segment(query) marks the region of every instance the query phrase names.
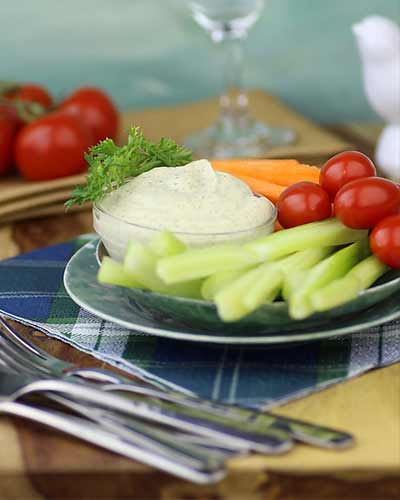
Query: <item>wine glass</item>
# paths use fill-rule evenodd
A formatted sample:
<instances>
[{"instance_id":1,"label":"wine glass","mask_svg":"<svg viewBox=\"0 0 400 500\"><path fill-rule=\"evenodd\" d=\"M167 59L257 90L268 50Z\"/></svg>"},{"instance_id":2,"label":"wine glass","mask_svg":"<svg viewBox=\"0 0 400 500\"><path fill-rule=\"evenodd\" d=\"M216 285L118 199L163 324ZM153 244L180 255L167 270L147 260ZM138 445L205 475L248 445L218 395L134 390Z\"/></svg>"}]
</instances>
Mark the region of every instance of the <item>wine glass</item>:
<instances>
[{"instance_id":1,"label":"wine glass","mask_svg":"<svg viewBox=\"0 0 400 500\"><path fill-rule=\"evenodd\" d=\"M210 127L187 138L184 142L197 156L204 157L224 158L229 157L252 157L263 156L272 147L291 143L296 136L291 130L271 127L254 119L249 112L248 98L242 84L243 40L247 37L249 30L257 20L264 6L264 0L185 0L195 21L209 33L213 42L218 45L221 52L221 63L225 89L220 99L220 111L219 116L215 123Z\"/></svg>"}]
</instances>

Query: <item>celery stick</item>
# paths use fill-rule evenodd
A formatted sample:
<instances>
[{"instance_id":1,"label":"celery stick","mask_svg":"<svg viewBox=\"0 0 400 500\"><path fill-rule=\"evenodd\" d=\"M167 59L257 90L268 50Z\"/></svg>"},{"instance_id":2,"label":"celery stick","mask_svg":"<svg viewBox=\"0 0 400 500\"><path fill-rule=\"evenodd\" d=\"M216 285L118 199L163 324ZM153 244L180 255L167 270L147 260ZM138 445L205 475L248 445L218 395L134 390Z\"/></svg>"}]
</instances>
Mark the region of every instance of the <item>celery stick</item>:
<instances>
[{"instance_id":1,"label":"celery stick","mask_svg":"<svg viewBox=\"0 0 400 500\"><path fill-rule=\"evenodd\" d=\"M279 295L281 291L282 285L282 283L280 283L279 286L277 286L269 292L265 299L263 303L272 303Z\"/></svg>"},{"instance_id":2,"label":"celery stick","mask_svg":"<svg viewBox=\"0 0 400 500\"><path fill-rule=\"evenodd\" d=\"M272 263L267 263L256 268L254 273L251 271L247 273L248 277L242 281L248 283L247 291L243 295L241 299L244 307L248 313L254 311L264 303L273 301L281 290L283 284L284 272L288 273L294 269L299 269L311 267L328 255L334 250L330 248L322 249L308 249ZM253 276L254 280L250 282L251 278L248 276ZM231 295L227 292L228 300ZM233 288L235 294L235 284Z\"/></svg>"},{"instance_id":3,"label":"celery stick","mask_svg":"<svg viewBox=\"0 0 400 500\"><path fill-rule=\"evenodd\" d=\"M126 272L131 274L133 276L147 288L153 291L162 293L166 287L165 285L157 275L155 269L156 271L157 258L152 251L142 244L131 241L128 246L123 265Z\"/></svg>"},{"instance_id":4,"label":"celery stick","mask_svg":"<svg viewBox=\"0 0 400 500\"><path fill-rule=\"evenodd\" d=\"M259 268L255 268L240 277L215 295L214 301L217 307L219 315L223 321L229 322L239 320L248 314L251 310L244 303L243 298L257 281L259 273Z\"/></svg>"},{"instance_id":5,"label":"celery stick","mask_svg":"<svg viewBox=\"0 0 400 500\"><path fill-rule=\"evenodd\" d=\"M158 257L166 257L183 253L186 249L186 245L182 242L174 235L167 231L160 231L149 241L148 248ZM171 285L167 285L161 290L163 294L188 298L201 299L202 297L201 292L202 280L193 280L182 283L179 283Z\"/></svg>"},{"instance_id":6,"label":"celery stick","mask_svg":"<svg viewBox=\"0 0 400 500\"><path fill-rule=\"evenodd\" d=\"M210 276L204 281L201 289L201 293L202 297L206 300L212 301L217 293L234 281L246 272L246 268L242 270L226 271L218 272Z\"/></svg>"},{"instance_id":7,"label":"celery stick","mask_svg":"<svg viewBox=\"0 0 400 500\"><path fill-rule=\"evenodd\" d=\"M257 253L262 260L274 260L298 251L316 247L337 246L359 241L367 235L367 231L352 229L345 226L337 219L332 218L326 220L299 226L274 233L265 237L249 243L244 247Z\"/></svg>"},{"instance_id":8,"label":"celery stick","mask_svg":"<svg viewBox=\"0 0 400 500\"><path fill-rule=\"evenodd\" d=\"M157 275L167 284L171 284L200 278L204 278L221 271L230 271L243 269L252 265L258 263L259 259L254 253L239 246L229 245L218 245L204 248L189 250L181 254L160 259L157 266Z\"/></svg>"},{"instance_id":9,"label":"celery stick","mask_svg":"<svg viewBox=\"0 0 400 500\"><path fill-rule=\"evenodd\" d=\"M257 273L254 281L242 298L244 304L249 312L254 311L264 303L273 300L279 292L283 281L283 274L278 263L274 264L264 264L256 269Z\"/></svg>"},{"instance_id":10,"label":"celery stick","mask_svg":"<svg viewBox=\"0 0 400 500\"><path fill-rule=\"evenodd\" d=\"M286 275L303 269L307 269L312 267L333 252L333 247L308 249L291 255L290 256L272 263L259 267L260 272L259 279L243 298L245 304L253 311L262 304L268 301L270 297L275 298L284 285L284 279Z\"/></svg>"},{"instance_id":11,"label":"celery stick","mask_svg":"<svg viewBox=\"0 0 400 500\"><path fill-rule=\"evenodd\" d=\"M320 248L313 248L301 251L294 254L279 261L277 261L281 266L284 276L282 287L282 295L285 300L287 300L292 292L300 287L304 280L307 273L302 271L309 269L335 251L335 247L322 247Z\"/></svg>"},{"instance_id":12,"label":"celery stick","mask_svg":"<svg viewBox=\"0 0 400 500\"><path fill-rule=\"evenodd\" d=\"M334 252L335 248L327 246L323 247L311 248L297 252L296 253L275 262L279 265L284 274L286 275L292 272L295 272L311 268L317 264L322 260Z\"/></svg>"},{"instance_id":13,"label":"celery stick","mask_svg":"<svg viewBox=\"0 0 400 500\"><path fill-rule=\"evenodd\" d=\"M125 270L122 264L116 261L109 257L104 257L100 268L98 274L98 282L102 284L106 284L125 287L132 288L142 288L143 286L133 275Z\"/></svg>"},{"instance_id":14,"label":"celery stick","mask_svg":"<svg viewBox=\"0 0 400 500\"><path fill-rule=\"evenodd\" d=\"M355 277L359 280L362 290L369 288L376 280L387 272L390 268L381 262L378 258L372 255L362 261L353 268L348 274Z\"/></svg>"},{"instance_id":15,"label":"celery stick","mask_svg":"<svg viewBox=\"0 0 400 500\"><path fill-rule=\"evenodd\" d=\"M165 289L161 292L165 295L175 296L187 298L198 299L202 299L201 290L203 280L193 280L185 282L170 285L165 285Z\"/></svg>"},{"instance_id":16,"label":"celery stick","mask_svg":"<svg viewBox=\"0 0 400 500\"><path fill-rule=\"evenodd\" d=\"M313 306L317 311L324 311L336 307L356 298L360 292L368 288L381 276L387 272L389 268L379 261L375 256L371 255L359 263L342 278L334 281L311 295L310 299Z\"/></svg>"},{"instance_id":17,"label":"celery stick","mask_svg":"<svg viewBox=\"0 0 400 500\"><path fill-rule=\"evenodd\" d=\"M303 319L312 314L315 310L311 302L310 298L313 293L327 285L336 279L340 278L346 274L363 256L365 249L365 240L359 241L340 250L324 260L308 271L304 284L298 290L293 292L289 298L289 311L291 316L295 319Z\"/></svg>"},{"instance_id":18,"label":"celery stick","mask_svg":"<svg viewBox=\"0 0 400 500\"><path fill-rule=\"evenodd\" d=\"M305 281L308 274L308 270L301 270L297 271L293 271L290 273L285 274L282 289L282 296L285 301L289 301L290 296L297 290L301 288Z\"/></svg>"},{"instance_id":19,"label":"celery stick","mask_svg":"<svg viewBox=\"0 0 400 500\"><path fill-rule=\"evenodd\" d=\"M184 252L186 249L186 245L182 242L174 235L167 231L160 231L148 242L148 247L156 256L161 257L165 257L175 255Z\"/></svg>"},{"instance_id":20,"label":"celery stick","mask_svg":"<svg viewBox=\"0 0 400 500\"><path fill-rule=\"evenodd\" d=\"M166 295L178 296L190 298L201 298L201 281L192 281L183 283L179 283L169 286L164 283L156 274L156 267L158 259L152 251L147 247L138 243L130 242L124 261L124 269L128 272L152 291Z\"/></svg>"},{"instance_id":21,"label":"celery stick","mask_svg":"<svg viewBox=\"0 0 400 500\"><path fill-rule=\"evenodd\" d=\"M152 240L152 244L147 246L134 242L130 242L125 256L124 265L124 269L147 287L151 291L168 295L199 299L201 296L201 291L202 280L196 280L170 285L166 285L159 277L156 272L158 257L149 247L156 248L159 253L179 252L182 248L179 241L169 234L164 234L158 238Z\"/></svg>"},{"instance_id":22,"label":"celery stick","mask_svg":"<svg viewBox=\"0 0 400 500\"><path fill-rule=\"evenodd\" d=\"M217 306L220 317L225 321L233 321L238 320L255 310L264 303L272 302L279 293L282 280L282 273L278 266L271 264L264 264L248 271L221 290L215 295L214 300Z\"/></svg>"},{"instance_id":23,"label":"celery stick","mask_svg":"<svg viewBox=\"0 0 400 500\"><path fill-rule=\"evenodd\" d=\"M361 287L360 283L356 277L348 275L340 279L335 280L322 289L315 292L310 296L311 305L315 311L325 311L343 304L356 298L359 292Z\"/></svg>"}]
</instances>

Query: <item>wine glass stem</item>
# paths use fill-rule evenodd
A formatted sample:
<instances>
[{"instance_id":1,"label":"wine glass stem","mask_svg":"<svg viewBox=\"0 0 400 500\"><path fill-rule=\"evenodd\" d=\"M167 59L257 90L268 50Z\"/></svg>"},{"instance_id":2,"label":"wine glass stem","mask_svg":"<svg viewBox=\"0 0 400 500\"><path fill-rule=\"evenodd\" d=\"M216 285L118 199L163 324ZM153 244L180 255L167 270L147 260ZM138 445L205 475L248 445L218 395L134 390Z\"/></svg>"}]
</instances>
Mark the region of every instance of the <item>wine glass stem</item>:
<instances>
[{"instance_id":1,"label":"wine glass stem","mask_svg":"<svg viewBox=\"0 0 400 500\"><path fill-rule=\"evenodd\" d=\"M223 77L224 81L224 91L220 98L220 120L221 124L229 134L229 128L232 132L235 130L244 128L247 126L249 114L248 105L248 98L246 93L243 88L243 37L223 36L218 43L221 52Z\"/></svg>"}]
</instances>

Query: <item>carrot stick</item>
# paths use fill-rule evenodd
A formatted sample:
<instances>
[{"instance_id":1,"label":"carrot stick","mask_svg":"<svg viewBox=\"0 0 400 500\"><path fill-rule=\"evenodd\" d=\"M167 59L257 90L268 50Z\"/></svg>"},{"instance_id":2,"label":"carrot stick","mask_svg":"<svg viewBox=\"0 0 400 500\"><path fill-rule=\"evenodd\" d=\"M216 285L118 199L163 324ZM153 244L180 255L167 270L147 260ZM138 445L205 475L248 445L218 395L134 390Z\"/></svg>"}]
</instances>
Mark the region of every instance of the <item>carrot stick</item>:
<instances>
[{"instance_id":1,"label":"carrot stick","mask_svg":"<svg viewBox=\"0 0 400 500\"><path fill-rule=\"evenodd\" d=\"M242 175L260 179L275 184L286 186L303 181L308 181L318 183L319 181L320 170L316 167L306 165L298 163L294 160L215 160L211 162L214 169L220 171L234 175Z\"/></svg>"},{"instance_id":2,"label":"carrot stick","mask_svg":"<svg viewBox=\"0 0 400 500\"><path fill-rule=\"evenodd\" d=\"M276 203L280 195L287 187L275 184L252 177L239 175L234 175L237 177L249 186L252 191L256 193L260 194L268 198L271 202Z\"/></svg>"}]
</instances>

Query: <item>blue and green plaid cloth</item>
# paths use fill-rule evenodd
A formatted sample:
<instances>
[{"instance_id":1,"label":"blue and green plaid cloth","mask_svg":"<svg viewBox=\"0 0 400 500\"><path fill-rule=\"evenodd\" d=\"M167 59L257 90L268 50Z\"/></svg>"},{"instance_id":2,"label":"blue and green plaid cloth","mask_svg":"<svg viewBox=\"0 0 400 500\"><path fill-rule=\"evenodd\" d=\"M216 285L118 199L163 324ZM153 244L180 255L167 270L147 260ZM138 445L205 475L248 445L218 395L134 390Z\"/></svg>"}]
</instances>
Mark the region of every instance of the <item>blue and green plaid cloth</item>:
<instances>
[{"instance_id":1,"label":"blue and green plaid cloth","mask_svg":"<svg viewBox=\"0 0 400 500\"><path fill-rule=\"evenodd\" d=\"M156 380L164 384L227 402L256 407L270 407L313 392L356 376L366 371L400 361L400 322L394 322L347 336L287 347L241 346L235 347L203 344L159 338L127 330L115 324L103 321L77 306L68 296L63 285L63 272L68 261L77 249L93 237L89 235L66 243L44 248L12 259L0 261L0 312L44 332L100 359L134 374Z\"/></svg>"}]
</instances>

